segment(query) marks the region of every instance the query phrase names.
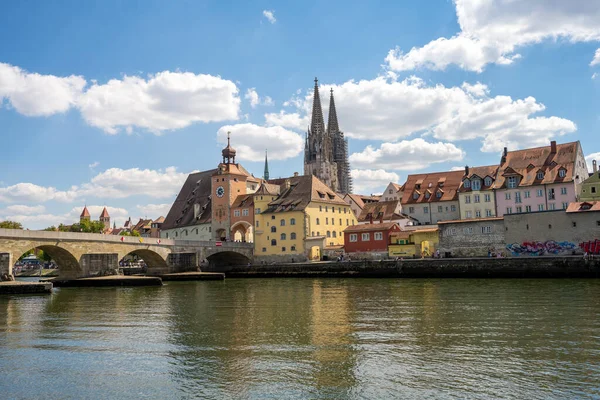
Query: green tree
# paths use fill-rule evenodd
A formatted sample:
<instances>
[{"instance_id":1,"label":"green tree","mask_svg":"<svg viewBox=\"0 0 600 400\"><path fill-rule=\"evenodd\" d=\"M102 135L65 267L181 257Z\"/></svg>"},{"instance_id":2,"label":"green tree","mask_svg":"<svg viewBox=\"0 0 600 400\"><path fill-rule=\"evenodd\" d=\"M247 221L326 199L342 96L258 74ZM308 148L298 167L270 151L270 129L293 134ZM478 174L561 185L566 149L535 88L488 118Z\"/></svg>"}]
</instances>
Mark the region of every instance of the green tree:
<instances>
[{"instance_id":1,"label":"green tree","mask_svg":"<svg viewBox=\"0 0 600 400\"><path fill-rule=\"evenodd\" d=\"M49 227L48 227L43 230L45 231L56 231L58 230L54 225Z\"/></svg>"},{"instance_id":2,"label":"green tree","mask_svg":"<svg viewBox=\"0 0 600 400\"><path fill-rule=\"evenodd\" d=\"M23 229L23 227L21 223L13 221L7 221L9 220L5 221L0 221L0 228L9 229Z\"/></svg>"},{"instance_id":3,"label":"green tree","mask_svg":"<svg viewBox=\"0 0 600 400\"><path fill-rule=\"evenodd\" d=\"M136 230L130 231L132 232L125 231L120 234L122 236L130 236L139 237L141 236L139 232Z\"/></svg>"}]
</instances>

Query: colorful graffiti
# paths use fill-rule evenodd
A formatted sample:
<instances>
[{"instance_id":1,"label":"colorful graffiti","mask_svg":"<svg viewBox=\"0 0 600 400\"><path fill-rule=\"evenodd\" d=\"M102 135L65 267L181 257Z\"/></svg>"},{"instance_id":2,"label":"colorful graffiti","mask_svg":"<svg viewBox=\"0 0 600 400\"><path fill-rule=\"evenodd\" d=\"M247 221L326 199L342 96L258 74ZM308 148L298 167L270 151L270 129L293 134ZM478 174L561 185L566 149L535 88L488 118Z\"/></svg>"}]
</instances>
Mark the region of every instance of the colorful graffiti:
<instances>
[{"instance_id":1,"label":"colorful graffiti","mask_svg":"<svg viewBox=\"0 0 600 400\"><path fill-rule=\"evenodd\" d=\"M571 254L574 250L579 249L577 245L571 242L566 241L560 242L550 240L545 242L524 242L521 244L515 243L507 245L506 248L510 251L513 256L527 255L528 256L557 255L566 253Z\"/></svg>"},{"instance_id":2,"label":"colorful graffiti","mask_svg":"<svg viewBox=\"0 0 600 400\"><path fill-rule=\"evenodd\" d=\"M596 240L585 242L580 243L579 245L582 250L586 253L590 254L591 255L600 255L600 240L596 239Z\"/></svg>"}]
</instances>

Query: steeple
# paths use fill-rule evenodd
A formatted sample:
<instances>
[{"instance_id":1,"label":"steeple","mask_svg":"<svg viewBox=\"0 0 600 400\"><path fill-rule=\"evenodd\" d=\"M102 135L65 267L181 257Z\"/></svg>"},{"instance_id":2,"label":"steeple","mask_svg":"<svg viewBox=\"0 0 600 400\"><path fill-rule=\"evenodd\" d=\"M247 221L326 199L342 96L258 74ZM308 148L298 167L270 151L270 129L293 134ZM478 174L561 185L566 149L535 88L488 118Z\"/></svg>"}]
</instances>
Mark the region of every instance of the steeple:
<instances>
[{"instance_id":1,"label":"steeple","mask_svg":"<svg viewBox=\"0 0 600 400\"><path fill-rule=\"evenodd\" d=\"M339 128L333 93L333 87L330 91L330 102L329 111L328 124L327 131L329 135L333 135L338 132L339 132Z\"/></svg>"},{"instance_id":2,"label":"steeple","mask_svg":"<svg viewBox=\"0 0 600 400\"><path fill-rule=\"evenodd\" d=\"M315 76L315 81L313 99L312 119L311 122L310 131L312 134L323 135L325 127L320 99L319 91L318 86L318 80Z\"/></svg>"},{"instance_id":3,"label":"steeple","mask_svg":"<svg viewBox=\"0 0 600 400\"><path fill-rule=\"evenodd\" d=\"M263 177L265 180L269 180L269 172L268 165L267 150L265 150L265 158L264 175Z\"/></svg>"},{"instance_id":4,"label":"steeple","mask_svg":"<svg viewBox=\"0 0 600 400\"><path fill-rule=\"evenodd\" d=\"M235 164L236 150L230 146L230 136L231 132L227 132L227 147L222 150L223 163L229 164L231 163Z\"/></svg>"}]
</instances>

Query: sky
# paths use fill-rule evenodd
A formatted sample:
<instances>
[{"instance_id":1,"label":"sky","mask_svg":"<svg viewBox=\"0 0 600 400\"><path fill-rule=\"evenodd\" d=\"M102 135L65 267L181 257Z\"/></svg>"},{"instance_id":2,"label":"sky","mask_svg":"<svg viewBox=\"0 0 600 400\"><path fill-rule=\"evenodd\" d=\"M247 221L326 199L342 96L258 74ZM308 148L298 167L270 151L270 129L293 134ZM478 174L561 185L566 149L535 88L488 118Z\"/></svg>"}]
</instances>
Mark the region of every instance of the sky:
<instances>
[{"instance_id":1,"label":"sky","mask_svg":"<svg viewBox=\"0 0 600 400\"><path fill-rule=\"evenodd\" d=\"M285 177L303 171L303 138L310 120L313 80L318 77L325 116L329 102L329 90L333 88L340 128L349 140L349 153L355 192L365 194L381 192L390 181L403 183L408 174L495 164L504 146L511 150L579 140L589 163L600 156L600 0L546 0L314 1L292 2L268 1L136 0L0 2L0 141L0 220L20 221L29 230L76 222L85 204L95 220L105 205L118 227L127 219L165 217L188 173L217 167L228 130L240 163L256 176L262 176L265 150L268 150L270 177Z\"/></svg>"}]
</instances>

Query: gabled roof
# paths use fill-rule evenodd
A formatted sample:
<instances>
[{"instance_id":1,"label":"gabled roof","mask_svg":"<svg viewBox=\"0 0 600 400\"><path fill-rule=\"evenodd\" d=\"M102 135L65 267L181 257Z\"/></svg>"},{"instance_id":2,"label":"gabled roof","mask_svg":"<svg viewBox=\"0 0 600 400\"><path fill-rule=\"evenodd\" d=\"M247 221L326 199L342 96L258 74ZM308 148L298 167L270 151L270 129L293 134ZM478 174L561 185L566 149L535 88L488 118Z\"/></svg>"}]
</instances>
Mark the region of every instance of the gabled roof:
<instances>
[{"instance_id":1,"label":"gabled roof","mask_svg":"<svg viewBox=\"0 0 600 400\"><path fill-rule=\"evenodd\" d=\"M348 204L338 195L317 178L313 174L273 180L268 181L271 183L280 185L280 194L274 201L270 202L267 209L263 213L304 210L311 202L323 203L348 206ZM285 182L289 182L289 187L288 189Z\"/></svg>"},{"instance_id":2,"label":"gabled roof","mask_svg":"<svg viewBox=\"0 0 600 400\"><path fill-rule=\"evenodd\" d=\"M234 201L231 207L232 208L246 207L250 207L254 205L253 200L254 202L253 195L251 194L246 194L242 195L238 195Z\"/></svg>"},{"instance_id":3,"label":"gabled roof","mask_svg":"<svg viewBox=\"0 0 600 400\"><path fill-rule=\"evenodd\" d=\"M600 201L590 201L586 202L573 202L568 205L566 212L568 213L581 212L600 211Z\"/></svg>"},{"instance_id":4,"label":"gabled roof","mask_svg":"<svg viewBox=\"0 0 600 400\"><path fill-rule=\"evenodd\" d=\"M164 216L160 216L160 217L153 221L153 223L157 223L160 224L164 222L165 221L165 217Z\"/></svg>"},{"instance_id":5,"label":"gabled roof","mask_svg":"<svg viewBox=\"0 0 600 400\"><path fill-rule=\"evenodd\" d=\"M105 206L100 216L100 218L110 218L110 216L109 215L106 207Z\"/></svg>"},{"instance_id":6,"label":"gabled roof","mask_svg":"<svg viewBox=\"0 0 600 400\"><path fill-rule=\"evenodd\" d=\"M519 186L527 186L556 183L571 182L575 179L574 174L579 146L579 141L561 144L556 144L556 152L552 153L552 145L540 147L507 152L505 161L500 165L494 187L496 189L504 188L507 176L516 174L521 177ZM536 174L540 171L544 173L544 179L538 179ZM561 169L565 169L565 176L560 178L559 173Z\"/></svg>"},{"instance_id":7,"label":"gabled roof","mask_svg":"<svg viewBox=\"0 0 600 400\"><path fill-rule=\"evenodd\" d=\"M369 203L365 205L357 219L359 223L364 222L368 222L371 220L371 216L374 221L379 220L383 217L383 221L392 221L404 219L413 219L397 211L401 209L400 200L393 200L391 201Z\"/></svg>"},{"instance_id":8,"label":"gabled roof","mask_svg":"<svg viewBox=\"0 0 600 400\"><path fill-rule=\"evenodd\" d=\"M279 193L280 186L275 184L273 184L263 180L261 183L260 187L258 189L254 194L257 195L278 195Z\"/></svg>"},{"instance_id":9,"label":"gabled roof","mask_svg":"<svg viewBox=\"0 0 600 400\"><path fill-rule=\"evenodd\" d=\"M491 165L487 166L471 167L469 169L469 174L463 174L462 182L459 187L459 191L461 192L472 191L471 185L468 189L464 185L464 181L467 179L472 179L477 177L482 180L481 185L481 190L492 190L498 169L498 165ZM488 186L485 186L485 180L486 176L492 178L492 184Z\"/></svg>"},{"instance_id":10,"label":"gabled roof","mask_svg":"<svg viewBox=\"0 0 600 400\"><path fill-rule=\"evenodd\" d=\"M365 205L365 204L360 195L348 193L349 194L345 194L344 198L349 197L359 208L363 209Z\"/></svg>"},{"instance_id":11,"label":"gabled roof","mask_svg":"<svg viewBox=\"0 0 600 400\"><path fill-rule=\"evenodd\" d=\"M165 219L161 229L165 230L194 225L210 223L212 218L211 209L211 177L218 171L216 169L190 174L183 186ZM200 209L200 213L196 219L194 215L194 204L199 204Z\"/></svg>"},{"instance_id":12,"label":"gabled roof","mask_svg":"<svg viewBox=\"0 0 600 400\"><path fill-rule=\"evenodd\" d=\"M349 226L343 231L346 233L354 232L377 231L389 230L394 229L400 230L398 224L394 222L385 222L383 223L364 224Z\"/></svg>"},{"instance_id":13,"label":"gabled roof","mask_svg":"<svg viewBox=\"0 0 600 400\"><path fill-rule=\"evenodd\" d=\"M458 189L461 184L464 171L461 170L457 171L453 171L430 173L408 175L407 179L404 185L404 190L401 203L406 204L425 203L445 201L451 201L458 200ZM441 198L433 195L428 198L425 197L425 189L431 188L434 193L438 187L443 190ZM414 192L418 194L418 198L414 200L413 196ZM417 189L417 185L420 185L420 189Z\"/></svg>"}]
</instances>

